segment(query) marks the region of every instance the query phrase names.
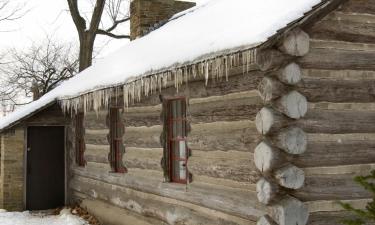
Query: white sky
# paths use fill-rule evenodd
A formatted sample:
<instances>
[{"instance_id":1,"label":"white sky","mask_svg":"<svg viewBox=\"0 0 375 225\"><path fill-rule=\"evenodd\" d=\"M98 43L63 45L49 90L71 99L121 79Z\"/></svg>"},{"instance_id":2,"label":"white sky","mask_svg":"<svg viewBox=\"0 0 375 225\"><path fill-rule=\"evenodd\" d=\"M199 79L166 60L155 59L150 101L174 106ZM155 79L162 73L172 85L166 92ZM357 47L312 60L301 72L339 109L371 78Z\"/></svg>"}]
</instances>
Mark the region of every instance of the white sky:
<instances>
[{"instance_id":1,"label":"white sky","mask_svg":"<svg viewBox=\"0 0 375 225\"><path fill-rule=\"evenodd\" d=\"M8 32L0 32L0 52L9 48L25 48L36 42L43 40L47 35L53 37L53 39L69 42L77 42L78 39L76 30L68 11L67 0L12 0L13 4L20 3L25 3L29 11L25 16L13 23L0 24L0 31L7 30L11 30ZM121 46L122 44L127 42L127 39L118 40L110 39L99 35L97 36L96 47L101 51L99 55L103 56ZM120 27L122 32L128 32L129 28L129 24L125 24ZM197 2L199 4L208 0L188 0ZM88 0L78 0L78 2L88 2Z\"/></svg>"}]
</instances>

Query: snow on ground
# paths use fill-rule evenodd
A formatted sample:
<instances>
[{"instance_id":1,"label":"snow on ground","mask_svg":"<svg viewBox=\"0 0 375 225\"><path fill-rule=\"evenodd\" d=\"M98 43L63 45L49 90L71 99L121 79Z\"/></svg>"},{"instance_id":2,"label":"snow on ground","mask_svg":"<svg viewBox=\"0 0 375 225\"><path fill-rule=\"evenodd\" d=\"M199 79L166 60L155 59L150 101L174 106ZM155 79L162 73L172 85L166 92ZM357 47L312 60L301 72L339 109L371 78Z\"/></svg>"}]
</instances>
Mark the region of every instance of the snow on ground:
<instances>
[{"instance_id":1,"label":"snow on ground","mask_svg":"<svg viewBox=\"0 0 375 225\"><path fill-rule=\"evenodd\" d=\"M223 51L243 46L254 47L264 42L287 24L301 17L322 0L289 0L285 1L275 0L212 0L176 15L167 24L143 37L129 43L104 59L100 60L92 66L48 93L40 99L19 109L7 117L0 120L0 130L31 113L56 100L79 95L93 90L127 83L140 76L152 71L156 71L190 62L202 56L216 52Z\"/></svg>"},{"instance_id":2,"label":"snow on ground","mask_svg":"<svg viewBox=\"0 0 375 225\"><path fill-rule=\"evenodd\" d=\"M32 214L28 211L22 212L7 212L4 210L0 210L0 224L3 225L88 225L88 223L81 218L71 214L69 209L63 209L59 215L50 215L44 216L41 214Z\"/></svg>"}]
</instances>

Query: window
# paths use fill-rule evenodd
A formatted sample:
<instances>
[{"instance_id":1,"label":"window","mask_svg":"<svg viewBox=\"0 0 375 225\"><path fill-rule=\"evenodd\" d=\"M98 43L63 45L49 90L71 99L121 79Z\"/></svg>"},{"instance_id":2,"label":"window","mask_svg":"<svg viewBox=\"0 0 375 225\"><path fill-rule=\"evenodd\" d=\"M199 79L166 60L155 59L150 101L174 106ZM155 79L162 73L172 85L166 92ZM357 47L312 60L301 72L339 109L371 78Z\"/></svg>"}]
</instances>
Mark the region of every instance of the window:
<instances>
[{"instance_id":1,"label":"window","mask_svg":"<svg viewBox=\"0 0 375 225\"><path fill-rule=\"evenodd\" d=\"M127 173L127 168L123 165L122 158L123 154L125 153L125 149L122 138L124 134L124 124L121 119L121 113L120 111L122 107L111 105L109 109L107 121L109 126L109 134L108 138L110 145L110 152L108 156L109 161L111 166L112 172L117 173Z\"/></svg>"},{"instance_id":2,"label":"window","mask_svg":"<svg viewBox=\"0 0 375 225\"><path fill-rule=\"evenodd\" d=\"M177 183L181 183L185 184L191 181L187 168L187 164L190 151L187 146L187 124L186 111L187 106L185 97L177 97L179 98L163 99L164 123L164 151L163 164L165 176L167 181Z\"/></svg>"},{"instance_id":3,"label":"window","mask_svg":"<svg viewBox=\"0 0 375 225\"><path fill-rule=\"evenodd\" d=\"M84 113L77 113L75 117L75 140L76 158L76 162L78 166L83 167L85 166L86 162L84 158L85 145L84 134L84 123L83 125L84 119Z\"/></svg>"}]
</instances>

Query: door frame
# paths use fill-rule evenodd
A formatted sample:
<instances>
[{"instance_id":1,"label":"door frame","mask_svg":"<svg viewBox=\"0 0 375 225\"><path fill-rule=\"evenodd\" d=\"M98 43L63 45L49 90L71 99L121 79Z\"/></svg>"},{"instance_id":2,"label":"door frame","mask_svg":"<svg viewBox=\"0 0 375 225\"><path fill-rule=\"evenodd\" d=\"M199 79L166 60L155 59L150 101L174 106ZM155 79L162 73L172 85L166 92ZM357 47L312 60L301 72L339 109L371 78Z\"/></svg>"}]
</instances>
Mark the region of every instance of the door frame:
<instances>
[{"instance_id":1,"label":"door frame","mask_svg":"<svg viewBox=\"0 0 375 225\"><path fill-rule=\"evenodd\" d=\"M28 135L28 128L31 127L63 127L64 131L64 204L67 205L68 199L68 195L67 197L68 191L68 180L67 176L68 172L68 161L67 140L67 126L63 125L36 125L32 124L34 125L28 125L23 129L25 129L24 134L24 154L23 171L24 179L23 184L24 188L23 193L23 206L24 210L26 210L27 194L27 161Z\"/></svg>"}]
</instances>

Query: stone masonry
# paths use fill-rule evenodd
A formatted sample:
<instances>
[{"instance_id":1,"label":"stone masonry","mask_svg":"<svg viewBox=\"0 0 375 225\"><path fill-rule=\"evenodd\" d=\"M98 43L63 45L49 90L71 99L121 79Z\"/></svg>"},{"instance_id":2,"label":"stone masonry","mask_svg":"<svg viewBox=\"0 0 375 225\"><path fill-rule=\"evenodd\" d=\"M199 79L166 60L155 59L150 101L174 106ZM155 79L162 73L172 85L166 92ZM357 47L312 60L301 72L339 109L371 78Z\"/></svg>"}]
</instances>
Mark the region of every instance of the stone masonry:
<instances>
[{"instance_id":1,"label":"stone masonry","mask_svg":"<svg viewBox=\"0 0 375 225\"><path fill-rule=\"evenodd\" d=\"M25 134L23 128L15 128L1 134L1 141L0 170L0 208L2 208L11 211L19 211L23 210L24 206L23 195L24 197L24 152Z\"/></svg>"},{"instance_id":2,"label":"stone masonry","mask_svg":"<svg viewBox=\"0 0 375 225\"><path fill-rule=\"evenodd\" d=\"M131 40L144 36L156 27L170 18L175 14L182 11L183 11L196 5L192 2L177 1L173 0L134 0L131 2L130 11L131 18L130 23L131 35Z\"/></svg>"}]
</instances>

